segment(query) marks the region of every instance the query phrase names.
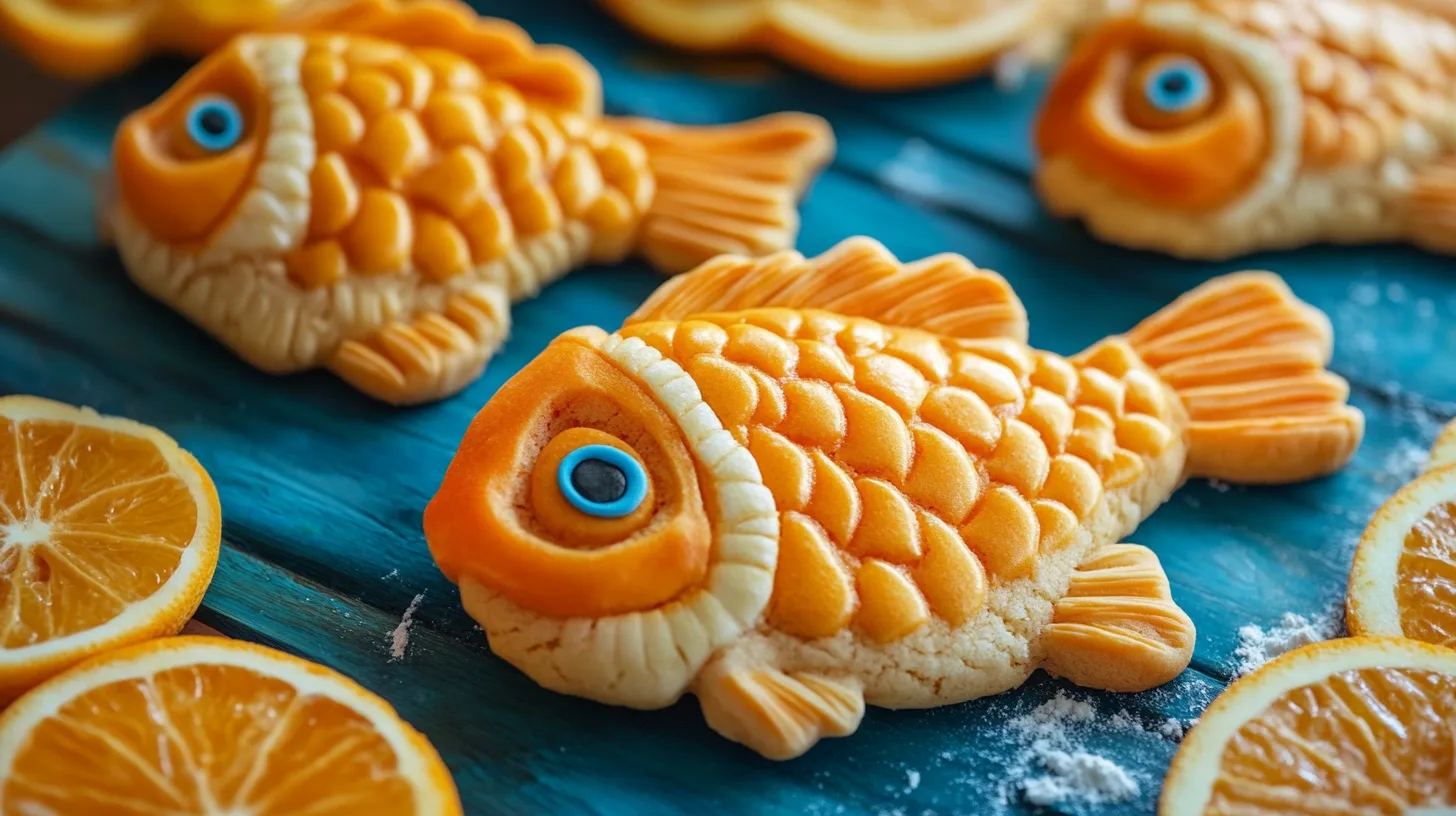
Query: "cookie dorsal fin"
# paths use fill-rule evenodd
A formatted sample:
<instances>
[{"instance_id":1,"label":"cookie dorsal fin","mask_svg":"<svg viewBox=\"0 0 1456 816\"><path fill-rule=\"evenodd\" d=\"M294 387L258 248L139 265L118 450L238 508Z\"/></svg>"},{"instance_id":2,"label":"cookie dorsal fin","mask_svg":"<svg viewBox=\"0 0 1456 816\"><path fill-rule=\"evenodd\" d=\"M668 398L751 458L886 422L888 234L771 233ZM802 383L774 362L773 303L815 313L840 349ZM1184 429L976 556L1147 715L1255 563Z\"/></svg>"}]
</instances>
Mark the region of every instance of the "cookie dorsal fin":
<instances>
[{"instance_id":1,"label":"cookie dorsal fin","mask_svg":"<svg viewBox=\"0 0 1456 816\"><path fill-rule=\"evenodd\" d=\"M716 258L660 287L626 322L681 319L693 314L771 307L824 310L959 338L1006 338L1025 342L1028 330L1025 309L1007 282L994 272L978 269L960 255L942 254L904 265L879 242L864 237L848 239L817 258L807 260L797 252L783 252L755 260L732 255Z\"/></svg>"},{"instance_id":2,"label":"cookie dorsal fin","mask_svg":"<svg viewBox=\"0 0 1456 816\"><path fill-rule=\"evenodd\" d=\"M593 117L601 115L600 79L594 68L577 53L564 47L537 45L513 22L478 16L471 8L456 0L352 0L289 16L277 28L295 32L323 31L373 36L412 47L429 47L457 53L473 62L491 79L510 84L529 102Z\"/></svg>"}]
</instances>

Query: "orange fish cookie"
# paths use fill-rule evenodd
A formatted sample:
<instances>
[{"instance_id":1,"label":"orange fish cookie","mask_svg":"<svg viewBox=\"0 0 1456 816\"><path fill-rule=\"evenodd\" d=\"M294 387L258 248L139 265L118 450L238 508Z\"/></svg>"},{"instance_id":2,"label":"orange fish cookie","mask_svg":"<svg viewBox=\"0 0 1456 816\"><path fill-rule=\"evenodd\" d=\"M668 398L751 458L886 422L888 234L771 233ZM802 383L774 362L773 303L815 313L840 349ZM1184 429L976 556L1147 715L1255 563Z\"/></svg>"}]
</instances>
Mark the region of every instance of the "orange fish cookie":
<instances>
[{"instance_id":1,"label":"orange fish cookie","mask_svg":"<svg viewBox=\"0 0 1456 816\"><path fill-rule=\"evenodd\" d=\"M45 70L71 78L91 78L120 72L156 50L200 56L224 43L235 34L272 21L285 10L317 3L324 0L0 0L0 36Z\"/></svg>"},{"instance_id":2,"label":"orange fish cookie","mask_svg":"<svg viewBox=\"0 0 1456 816\"><path fill-rule=\"evenodd\" d=\"M1442 253L1456 253L1456 25L1410 5L1372 0L1202 0L1146 3L1135 14L1103 23L1080 44L1055 81L1038 124L1037 142L1043 159L1036 184L1051 211L1084 219L1093 233L1107 240L1192 258L1216 258L1324 241L1355 243L1402 240Z\"/></svg>"},{"instance_id":3,"label":"orange fish cookie","mask_svg":"<svg viewBox=\"0 0 1456 816\"><path fill-rule=\"evenodd\" d=\"M978 74L1002 54L1028 45L1033 50L1052 43L1071 20L1065 12L1076 5L1063 0L973 0L964 3L939 0L628 0L601 0L602 4L643 33L676 46L703 51L764 51L843 84L864 89L887 90L932 85Z\"/></svg>"},{"instance_id":4,"label":"orange fish cookie","mask_svg":"<svg viewBox=\"0 0 1456 816\"><path fill-rule=\"evenodd\" d=\"M479 18L464 5L442 0L360 0L273 31L241 36L202 63L159 101L123 122L113 152L120 196L113 223L123 261L136 283L218 337L256 367L278 373L326 367L368 394L391 403L418 403L451 395L476 378L508 332L510 306L573 268L639 253L664 272L679 272L723 251L759 255L792 245L798 227L795 201L833 152L833 135L819 118L792 113L725 127L687 127L602 117L598 75L576 54L560 47L536 46L513 24Z\"/></svg>"},{"instance_id":5,"label":"orange fish cookie","mask_svg":"<svg viewBox=\"0 0 1456 816\"><path fill-rule=\"evenodd\" d=\"M1070 359L1029 348L1024 308L1003 279L950 254L903 265L873 240L853 239L812 261L790 251L759 260L723 256L665 285L614 335L590 327L567 332L499 391L475 419L423 520L431 552L498 653L547 688L635 708L661 708L691 690L713 729L771 758L797 757L822 737L853 733L867 703L893 708L938 706L1014 689L1039 667L1088 687L1131 692L1165 683L1186 668L1195 642L1193 624L1174 602L1160 562L1148 548L1119 542L1191 475L1249 483L1285 483L1330 473L1345 464L1362 438L1363 416L1346 404L1347 384L1324 368L1332 346L1329 322L1268 273L1244 273L1212 281L1141 324Z\"/></svg>"}]
</instances>

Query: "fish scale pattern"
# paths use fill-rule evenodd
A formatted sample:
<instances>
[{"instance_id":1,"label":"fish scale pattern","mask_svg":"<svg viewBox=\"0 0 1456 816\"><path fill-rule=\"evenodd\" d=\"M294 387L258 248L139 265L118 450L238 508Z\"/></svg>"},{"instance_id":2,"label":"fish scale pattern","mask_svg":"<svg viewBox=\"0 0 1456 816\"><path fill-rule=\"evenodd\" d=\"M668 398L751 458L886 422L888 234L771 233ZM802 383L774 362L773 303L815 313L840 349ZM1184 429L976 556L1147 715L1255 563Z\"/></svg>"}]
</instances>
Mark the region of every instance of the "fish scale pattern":
<instances>
[{"instance_id":1,"label":"fish scale pattern","mask_svg":"<svg viewBox=\"0 0 1456 816\"><path fill-rule=\"evenodd\" d=\"M988 586L1029 576L1040 554L1059 550L1098 506L1105 490L1131 485L1175 438L1165 389L1125 344L1112 340L1075 362L1008 340L958 340L819 311L767 308L696 316L684 322L642 322L622 329L683 365L727 429L753 454L781 513L779 560L768 620L778 629L805 638L828 637L851 625L873 641L890 643L914 632L935 616L956 627L986 606Z\"/></svg>"},{"instance_id":2,"label":"fish scale pattern","mask_svg":"<svg viewBox=\"0 0 1456 816\"><path fill-rule=\"evenodd\" d=\"M1364 0L1297 0L1291 2L1200 0L1200 5L1237 26L1284 43L1297 57L1296 70L1304 95L1303 154L1308 163L1315 167L1369 164L1403 148L1409 139L1408 124L1434 126L1452 115L1456 78L1456 26L1397 4Z\"/></svg>"},{"instance_id":3,"label":"fish scale pattern","mask_svg":"<svg viewBox=\"0 0 1456 816\"><path fill-rule=\"evenodd\" d=\"M594 235L593 257L606 259L624 254L634 227L649 206L654 188L644 149L630 137L611 132L578 115L531 106L510 83L492 80L473 62L448 50L410 48L369 37L323 35L311 38L301 66L302 81L310 103L318 154L311 178L312 197L307 242L285 259L290 278L303 289L330 286L350 275L417 274L437 284L506 257L521 241L561 230L566 222L586 223ZM511 280L513 297L536 290L544 280ZM515 274L530 266L515 264L510 269Z\"/></svg>"}]
</instances>

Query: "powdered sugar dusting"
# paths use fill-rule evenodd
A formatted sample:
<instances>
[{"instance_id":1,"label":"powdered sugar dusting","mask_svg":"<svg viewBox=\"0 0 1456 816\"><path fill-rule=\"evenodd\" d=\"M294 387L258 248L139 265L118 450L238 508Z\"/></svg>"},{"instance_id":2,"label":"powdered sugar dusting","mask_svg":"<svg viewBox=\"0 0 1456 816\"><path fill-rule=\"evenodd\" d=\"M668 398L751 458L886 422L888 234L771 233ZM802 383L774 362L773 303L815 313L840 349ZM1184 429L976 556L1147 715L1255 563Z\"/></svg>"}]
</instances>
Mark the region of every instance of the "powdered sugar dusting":
<instances>
[{"instance_id":1,"label":"powdered sugar dusting","mask_svg":"<svg viewBox=\"0 0 1456 816\"><path fill-rule=\"evenodd\" d=\"M1117 764L1103 757L1083 751L1069 752L1049 748L1040 754L1040 758L1049 774L1025 781L1024 791L1027 801L1034 805L1047 806L1073 798L1081 799L1091 804L1122 802L1137 796L1141 790L1138 782Z\"/></svg>"},{"instance_id":2,"label":"powdered sugar dusting","mask_svg":"<svg viewBox=\"0 0 1456 816\"><path fill-rule=\"evenodd\" d=\"M1145 726L1137 716L1123 709L1105 716L1091 699L1080 699L1060 690L1056 695L1027 713L1008 721L1008 734L1024 747L1013 758L1000 791L1000 806L1009 811L1018 799L1038 807L1071 802L1094 805L1124 802L1139 796L1146 781L1140 782L1136 773L1097 753L1085 743L1085 738L1108 733L1146 734L1172 741L1180 739L1185 725L1180 721L1172 718L1153 726Z\"/></svg>"},{"instance_id":3,"label":"powdered sugar dusting","mask_svg":"<svg viewBox=\"0 0 1456 816\"><path fill-rule=\"evenodd\" d=\"M1266 629L1256 624L1248 624L1239 629L1240 644L1235 651L1236 664L1235 671L1238 677L1252 672L1273 658L1303 646L1331 639L1337 635L1342 627L1341 617L1337 608L1309 617L1291 612L1284 613L1278 624Z\"/></svg>"},{"instance_id":4,"label":"powdered sugar dusting","mask_svg":"<svg viewBox=\"0 0 1456 816\"><path fill-rule=\"evenodd\" d=\"M426 594L422 592L414 597L403 614L399 623L391 633L390 642L391 662L403 660L408 646L413 616Z\"/></svg>"}]
</instances>

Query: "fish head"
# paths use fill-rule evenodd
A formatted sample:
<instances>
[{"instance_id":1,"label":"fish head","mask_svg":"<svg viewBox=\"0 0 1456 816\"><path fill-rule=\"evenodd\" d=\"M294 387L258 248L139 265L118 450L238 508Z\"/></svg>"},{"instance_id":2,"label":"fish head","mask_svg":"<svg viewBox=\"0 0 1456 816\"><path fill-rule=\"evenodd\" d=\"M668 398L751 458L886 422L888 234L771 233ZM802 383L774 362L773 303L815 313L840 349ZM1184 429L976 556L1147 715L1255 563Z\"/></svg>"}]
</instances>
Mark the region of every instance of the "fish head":
<instances>
[{"instance_id":1,"label":"fish head","mask_svg":"<svg viewBox=\"0 0 1456 816\"><path fill-rule=\"evenodd\" d=\"M309 219L309 176L316 158L309 104L299 75L306 44L300 36L279 34L241 37L210 55L153 104L130 115L120 126L112 149L117 199L113 220L119 247L131 273L154 291L180 285L175 274L200 267L257 267L277 260L303 242Z\"/></svg>"},{"instance_id":2,"label":"fish head","mask_svg":"<svg viewBox=\"0 0 1456 816\"><path fill-rule=\"evenodd\" d=\"M1227 256L1254 248L1264 240L1259 219L1290 186L1298 166L1302 96L1290 61L1269 38L1234 27L1214 13L1189 5L1171 3L1145 6L1134 15L1105 21L1083 39L1056 77L1036 125L1036 141L1042 160L1036 184L1049 207L1060 214L1081 217L1101 237L1135 246L1197 256Z\"/></svg>"},{"instance_id":3,"label":"fish head","mask_svg":"<svg viewBox=\"0 0 1456 816\"><path fill-rule=\"evenodd\" d=\"M534 672L532 651L521 644L520 632L560 632L573 621L587 621L591 637L606 637L622 625L644 640L646 659L667 661L647 671L640 661L619 667L626 676L638 671L655 690L651 695L616 701L639 705L675 700L712 650L730 641L757 620L768 602L777 547L777 512L748 450L723 428L684 369L642 342L592 329L567 332L501 388L475 417L424 516L425 538L438 565L461 589L466 608L483 625L495 651L552 688L602 699L601 659L554 659L550 671ZM580 640L561 635L552 648L587 648ZM692 631L702 635L680 643L676 637Z\"/></svg>"}]
</instances>

